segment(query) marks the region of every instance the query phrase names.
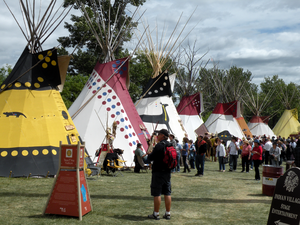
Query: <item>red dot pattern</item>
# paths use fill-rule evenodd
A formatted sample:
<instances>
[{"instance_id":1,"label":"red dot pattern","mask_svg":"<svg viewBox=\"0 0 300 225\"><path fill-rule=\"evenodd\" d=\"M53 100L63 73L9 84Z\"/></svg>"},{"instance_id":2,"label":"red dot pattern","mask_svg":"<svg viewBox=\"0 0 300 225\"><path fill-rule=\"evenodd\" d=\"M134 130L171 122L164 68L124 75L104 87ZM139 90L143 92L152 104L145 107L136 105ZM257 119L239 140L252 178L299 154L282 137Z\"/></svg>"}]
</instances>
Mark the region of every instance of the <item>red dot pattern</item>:
<instances>
[{"instance_id":1,"label":"red dot pattern","mask_svg":"<svg viewBox=\"0 0 300 225\"><path fill-rule=\"evenodd\" d=\"M130 147L134 147L135 149L135 145L140 142L138 139L138 135L135 133L133 128L128 117L125 116L126 114L119 99L114 91L108 84L104 84L105 81L94 71L93 74L93 78L87 82L87 87L92 90L92 94L96 94L100 87L102 89L101 90L97 96L97 99L102 99L105 101L102 101L102 106L106 105L106 111L105 113L118 124L118 128L120 132L122 132L124 136L120 135L119 137L121 137L127 140ZM95 85L91 85L95 82L97 82L97 84ZM123 114L116 114L116 112L120 112ZM121 123L120 121L121 119L125 120ZM107 93L104 96L103 93ZM125 129L125 126L127 126L127 129ZM108 101L106 100L111 99ZM135 144L132 143L135 142ZM117 137L118 139L118 134Z\"/></svg>"}]
</instances>

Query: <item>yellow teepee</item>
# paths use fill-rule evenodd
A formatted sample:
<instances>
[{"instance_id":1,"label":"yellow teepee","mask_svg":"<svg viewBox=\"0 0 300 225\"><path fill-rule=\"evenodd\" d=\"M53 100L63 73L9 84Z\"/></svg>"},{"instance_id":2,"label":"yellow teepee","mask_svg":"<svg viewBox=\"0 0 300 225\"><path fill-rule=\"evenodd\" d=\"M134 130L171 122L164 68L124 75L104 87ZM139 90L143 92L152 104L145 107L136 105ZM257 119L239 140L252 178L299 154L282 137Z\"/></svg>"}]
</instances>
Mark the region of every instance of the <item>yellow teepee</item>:
<instances>
[{"instance_id":1,"label":"yellow teepee","mask_svg":"<svg viewBox=\"0 0 300 225\"><path fill-rule=\"evenodd\" d=\"M300 130L300 124L298 120L298 111L296 108L291 110L286 109L283 114L278 121L273 129L273 131L276 136L279 136L287 138L292 134L297 134Z\"/></svg>"}]
</instances>

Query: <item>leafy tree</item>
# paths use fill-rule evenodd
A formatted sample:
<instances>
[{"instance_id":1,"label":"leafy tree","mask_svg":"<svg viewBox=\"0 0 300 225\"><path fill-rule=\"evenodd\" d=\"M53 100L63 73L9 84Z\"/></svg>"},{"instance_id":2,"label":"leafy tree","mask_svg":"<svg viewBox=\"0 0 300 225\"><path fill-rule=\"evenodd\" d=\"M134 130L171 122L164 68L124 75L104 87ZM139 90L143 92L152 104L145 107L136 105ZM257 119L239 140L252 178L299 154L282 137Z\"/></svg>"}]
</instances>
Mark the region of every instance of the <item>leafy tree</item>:
<instances>
[{"instance_id":1,"label":"leafy tree","mask_svg":"<svg viewBox=\"0 0 300 225\"><path fill-rule=\"evenodd\" d=\"M267 93L270 89L275 89L274 99L270 105L265 111L266 115L268 115L272 117L269 121L269 125L272 129L274 127L281 116L286 109L290 109L297 108L299 113L300 111L300 101L299 86L292 82L288 84L285 83L284 80L279 78L278 75L275 75L271 77L265 77L265 81L260 84L261 89L263 93Z\"/></svg>"},{"instance_id":2,"label":"leafy tree","mask_svg":"<svg viewBox=\"0 0 300 225\"><path fill-rule=\"evenodd\" d=\"M80 73L86 76L90 74L96 63L97 59L102 62L104 58L103 52L98 43L95 37L91 31L88 25L84 16L80 16L72 15L71 18L72 23L65 23L65 27L71 34L67 37L60 37L58 40L64 48L71 47L78 47L85 50L79 50L73 54L73 58L70 62L69 72L72 75ZM111 30L114 29L113 35L117 35L122 28L122 26L127 16L126 7L130 5L137 6L141 5L147 0L115 0L111 6L110 0L100 0L103 7L103 12L104 19L108 20L109 16L108 15L110 12L110 24L114 24L116 15L118 14L119 19L115 27L111 26ZM116 50L115 54L117 58L123 50L123 43L131 40L132 34L129 30L123 36L124 38L120 41L119 46ZM86 9L93 21L96 21L95 14L90 7L91 1L85 0L80 0L86 7ZM133 22L130 16L126 23L130 23L129 26L136 27L137 23ZM74 0L65 0L65 7L69 4L74 4ZM73 8L78 9L77 4ZM95 30L99 27L95 25Z\"/></svg>"},{"instance_id":3,"label":"leafy tree","mask_svg":"<svg viewBox=\"0 0 300 225\"><path fill-rule=\"evenodd\" d=\"M80 74L71 76L68 74L66 78L66 79L63 90L61 94L62 97L67 108L69 108L76 99L82 90L84 86L88 79L88 77Z\"/></svg>"},{"instance_id":4,"label":"leafy tree","mask_svg":"<svg viewBox=\"0 0 300 225\"><path fill-rule=\"evenodd\" d=\"M2 83L11 72L12 70L12 66L7 64L6 65L0 68L0 84Z\"/></svg>"}]
</instances>

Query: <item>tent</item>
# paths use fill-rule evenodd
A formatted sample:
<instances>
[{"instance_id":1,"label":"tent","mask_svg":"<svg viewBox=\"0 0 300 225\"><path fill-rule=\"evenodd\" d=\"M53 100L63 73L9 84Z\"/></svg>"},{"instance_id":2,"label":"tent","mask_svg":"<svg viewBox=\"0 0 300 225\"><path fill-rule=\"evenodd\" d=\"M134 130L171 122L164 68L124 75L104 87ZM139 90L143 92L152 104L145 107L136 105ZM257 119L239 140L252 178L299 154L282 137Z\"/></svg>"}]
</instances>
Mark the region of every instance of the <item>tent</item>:
<instances>
[{"instance_id":1,"label":"tent","mask_svg":"<svg viewBox=\"0 0 300 225\"><path fill-rule=\"evenodd\" d=\"M253 116L250 121L249 120L248 126L251 131L253 135L259 136L263 136L264 135L271 138L276 135L274 133L268 125L269 117L259 116Z\"/></svg>"},{"instance_id":2,"label":"tent","mask_svg":"<svg viewBox=\"0 0 300 225\"><path fill-rule=\"evenodd\" d=\"M194 142L197 138L197 134L196 136L195 130L200 127L203 123L203 121L201 117L200 118L200 114L203 110L203 102L202 95L200 92L193 95L185 96L183 96L178 106L177 107L177 111L188 134L188 138L193 140Z\"/></svg>"},{"instance_id":3,"label":"tent","mask_svg":"<svg viewBox=\"0 0 300 225\"><path fill-rule=\"evenodd\" d=\"M147 149L147 141L146 143L147 132L144 125L135 108L127 89L127 84L129 77L128 70L129 70L127 57L122 59L102 64L97 63L89 79L83 89L81 93L69 109L70 114L73 115L73 119L76 126L79 131L82 138L86 143L86 148L90 155L94 155L97 149L105 142L106 132L106 128L111 126L115 121L118 124L116 132L116 136L113 143L113 147L124 150L123 156L128 162L132 162L134 155L133 153L136 148L137 143L141 143Z\"/></svg>"},{"instance_id":4,"label":"tent","mask_svg":"<svg viewBox=\"0 0 300 225\"><path fill-rule=\"evenodd\" d=\"M180 141L186 136L186 132L172 100L172 93L170 79L168 73L164 73L159 76L155 78L150 79L142 94L143 98L139 102L139 103L136 107L137 111L144 123L150 133L153 133L157 123L156 131L163 128L169 130L169 132L175 135ZM176 75L172 75L171 77Z\"/></svg>"},{"instance_id":5,"label":"tent","mask_svg":"<svg viewBox=\"0 0 300 225\"><path fill-rule=\"evenodd\" d=\"M241 114L241 116L236 118L237 121L241 129L245 135L245 136L249 137L248 136L252 137L252 132L248 126L243 116Z\"/></svg>"},{"instance_id":6,"label":"tent","mask_svg":"<svg viewBox=\"0 0 300 225\"><path fill-rule=\"evenodd\" d=\"M226 130L232 135L241 139L245 136L241 129L236 119L240 114L240 108L237 100L232 102L226 103L218 103L212 113L209 117L205 123L205 125L210 133L219 133Z\"/></svg>"},{"instance_id":7,"label":"tent","mask_svg":"<svg viewBox=\"0 0 300 225\"><path fill-rule=\"evenodd\" d=\"M46 50L42 50L42 43L45 39L41 38L46 32L37 33L38 24L42 26L52 22L52 20L48 20L50 16L48 10L37 24L32 22L36 15L29 14L29 6L21 5L23 13L27 15L27 22L32 32L27 36L22 29L23 33L28 41L27 45L10 74L1 85L0 96L0 121L2 128L0 131L0 176L11 176L15 177L24 176L38 176L55 175L58 169L59 157L59 144L60 140L64 144L77 144L79 140L79 135L69 114L58 90L57 86L61 84L61 80L60 75L64 75L61 68L66 68L65 62L68 63L63 56L64 65L62 65L55 48ZM52 3L48 6L51 8L56 5Z\"/></svg>"},{"instance_id":8,"label":"tent","mask_svg":"<svg viewBox=\"0 0 300 225\"><path fill-rule=\"evenodd\" d=\"M296 108L290 110L286 109L283 114L278 121L273 129L274 134L278 137L279 136L287 138L292 134L297 134L300 130L300 124L298 120L298 111Z\"/></svg>"},{"instance_id":9,"label":"tent","mask_svg":"<svg viewBox=\"0 0 300 225\"><path fill-rule=\"evenodd\" d=\"M136 110L128 91L129 85L129 65L128 61L130 57L119 59L115 59L114 52L122 40L124 34L129 31L131 22L125 21L121 21L121 28L119 33L114 30L119 22L118 14L117 12L114 27L110 23L110 12L107 18L103 18L101 11L103 7L101 2L92 5L93 9L96 14L96 19L91 18L85 8L85 6L77 1L82 12L93 34L96 38L105 58L103 63L97 62L88 80L80 94L69 109L71 115L83 140L86 144L86 149L93 159L96 152L103 144L109 142L111 148L119 148L124 150L123 157L130 165L133 161L134 153L138 143L141 143L146 150L147 148L147 142L146 138L150 138L144 125ZM115 132L109 129L116 122ZM101 29L97 31L100 26Z\"/></svg>"}]
</instances>

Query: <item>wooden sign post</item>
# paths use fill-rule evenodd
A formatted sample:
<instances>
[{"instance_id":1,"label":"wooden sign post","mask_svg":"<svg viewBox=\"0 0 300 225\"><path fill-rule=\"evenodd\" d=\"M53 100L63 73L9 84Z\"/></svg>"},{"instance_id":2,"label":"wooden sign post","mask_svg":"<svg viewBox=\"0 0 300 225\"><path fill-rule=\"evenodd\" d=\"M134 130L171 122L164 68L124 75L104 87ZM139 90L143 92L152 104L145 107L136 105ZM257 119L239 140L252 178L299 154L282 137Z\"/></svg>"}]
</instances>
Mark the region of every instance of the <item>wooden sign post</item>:
<instances>
[{"instance_id":1,"label":"wooden sign post","mask_svg":"<svg viewBox=\"0 0 300 225\"><path fill-rule=\"evenodd\" d=\"M60 141L60 147L59 168L52 188L45 207L43 214L52 214L79 217L79 220L82 220L82 216L93 210L92 209L90 198L87 184L84 171L84 145L66 145L62 145Z\"/></svg>"}]
</instances>

